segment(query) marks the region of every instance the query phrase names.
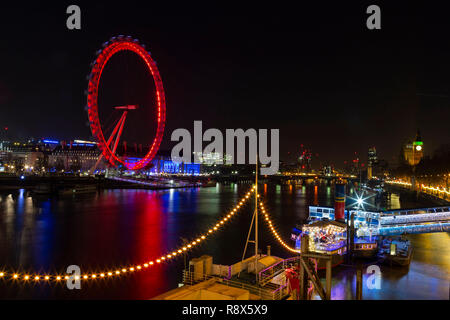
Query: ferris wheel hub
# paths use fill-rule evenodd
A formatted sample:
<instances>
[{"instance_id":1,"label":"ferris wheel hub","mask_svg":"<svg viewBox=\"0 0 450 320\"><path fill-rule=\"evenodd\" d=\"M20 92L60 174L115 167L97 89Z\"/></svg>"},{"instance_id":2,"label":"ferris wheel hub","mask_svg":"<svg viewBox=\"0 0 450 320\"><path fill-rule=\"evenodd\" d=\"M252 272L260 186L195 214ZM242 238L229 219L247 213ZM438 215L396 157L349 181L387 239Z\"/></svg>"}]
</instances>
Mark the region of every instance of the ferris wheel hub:
<instances>
[{"instance_id":1,"label":"ferris wheel hub","mask_svg":"<svg viewBox=\"0 0 450 320\"><path fill-rule=\"evenodd\" d=\"M114 109L119 110L134 110L138 109L138 105L127 105L123 106L118 106L114 107Z\"/></svg>"}]
</instances>

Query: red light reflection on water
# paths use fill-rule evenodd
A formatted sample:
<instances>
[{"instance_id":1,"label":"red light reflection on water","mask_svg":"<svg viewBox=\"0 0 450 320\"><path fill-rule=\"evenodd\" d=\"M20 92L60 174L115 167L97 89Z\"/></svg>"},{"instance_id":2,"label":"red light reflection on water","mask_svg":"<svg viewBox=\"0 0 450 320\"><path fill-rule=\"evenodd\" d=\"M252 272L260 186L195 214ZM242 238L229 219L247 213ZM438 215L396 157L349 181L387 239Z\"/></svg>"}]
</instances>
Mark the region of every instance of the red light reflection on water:
<instances>
[{"instance_id":1,"label":"red light reflection on water","mask_svg":"<svg viewBox=\"0 0 450 320\"><path fill-rule=\"evenodd\" d=\"M318 206L318 187L316 184L314 187L314 205L317 206Z\"/></svg>"},{"instance_id":2,"label":"red light reflection on water","mask_svg":"<svg viewBox=\"0 0 450 320\"><path fill-rule=\"evenodd\" d=\"M136 203L142 204L136 216L136 232L134 236L135 248L134 259L133 263L137 264L151 261L151 259L159 257L167 250L164 239L165 237L164 233L166 221L166 217L162 199L157 192L148 192L144 191L136 193L135 198ZM164 268L168 266L165 264L161 266L158 265L150 267L149 271L145 271L137 276L138 283L135 287L135 295L139 298L149 298L158 294L165 285L164 279L167 277Z\"/></svg>"}]
</instances>

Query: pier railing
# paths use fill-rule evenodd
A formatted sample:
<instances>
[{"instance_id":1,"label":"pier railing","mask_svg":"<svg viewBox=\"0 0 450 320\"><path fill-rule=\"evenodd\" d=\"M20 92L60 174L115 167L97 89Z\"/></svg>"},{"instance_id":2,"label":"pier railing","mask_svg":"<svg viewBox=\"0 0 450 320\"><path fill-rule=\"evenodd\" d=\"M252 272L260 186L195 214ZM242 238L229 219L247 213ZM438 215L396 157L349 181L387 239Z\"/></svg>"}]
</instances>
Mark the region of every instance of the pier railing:
<instances>
[{"instance_id":1,"label":"pier railing","mask_svg":"<svg viewBox=\"0 0 450 320\"><path fill-rule=\"evenodd\" d=\"M239 281L231 280L213 275L199 274L185 270L183 272L183 283L186 285L194 285L207 280L214 279L218 283L228 286L241 289L248 290L251 294L259 296L263 300L280 300L288 295L288 290L286 285L277 285L271 288L253 285L251 284Z\"/></svg>"},{"instance_id":2,"label":"pier railing","mask_svg":"<svg viewBox=\"0 0 450 320\"><path fill-rule=\"evenodd\" d=\"M419 223L415 224L395 225L391 225L383 227L379 229L378 234L384 236L388 236L408 234L432 233L435 232L450 232L450 222L444 222L439 221L432 223Z\"/></svg>"},{"instance_id":3,"label":"pier railing","mask_svg":"<svg viewBox=\"0 0 450 320\"><path fill-rule=\"evenodd\" d=\"M450 212L442 212L438 213L431 213L411 215L399 216L383 217L382 222L382 226L400 224L414 223L423 222L442 221L446 220L450 220Z\"/></svg>"},{"instance_id":4,"label":"pier railing","mask_svg":"<svg viewBox=\"0 0 450 320\"><path fill-rule=\"evenodd\" d=\"M299 260L299 256L298 256L290 258L286 259L285 259L260 271L258 275L259 283L263 286L270 282L273 278L284 272L284 270L290 266L290 264L297 264Z\"/></svg>"}]
</instances>

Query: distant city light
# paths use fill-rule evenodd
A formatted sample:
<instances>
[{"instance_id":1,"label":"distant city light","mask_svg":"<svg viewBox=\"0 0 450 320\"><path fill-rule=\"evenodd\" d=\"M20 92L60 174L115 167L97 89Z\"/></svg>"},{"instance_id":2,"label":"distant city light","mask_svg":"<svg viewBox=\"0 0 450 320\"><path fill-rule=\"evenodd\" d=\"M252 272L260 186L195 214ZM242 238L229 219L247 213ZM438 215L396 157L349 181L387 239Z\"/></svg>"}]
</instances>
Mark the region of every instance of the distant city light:
<instances>
[{"instance_id":1,"label":"distant city light","mask_svg":"<svg viewBox=\"0 0 450 320\"><path fill-rule=\"evenodd\" d=\"M59 144L59 141L55 140L45 139L42 141L46 144Z\"/></svg>"},{"instance_id":2,"label":"distant city light","mask_svg":"<svg viewBox=\"0 0 450 320\"><path fill-rule=\"evenodd\" d=\"M84 144L93 145L97 145L97 143L96 142L81 140L76 139L75 138L74 143Z\"/></svg>"},{"instance_id":3,"label":"distant city light","mask_svg":"<svg viewBox=\"0 0 450 320\"><path fill-rule=\"evenodd\" d=\"M95 146L95 144L89 143L73 143L72 146L84 146L91 147Z\"/></svg>"}]
</instances>

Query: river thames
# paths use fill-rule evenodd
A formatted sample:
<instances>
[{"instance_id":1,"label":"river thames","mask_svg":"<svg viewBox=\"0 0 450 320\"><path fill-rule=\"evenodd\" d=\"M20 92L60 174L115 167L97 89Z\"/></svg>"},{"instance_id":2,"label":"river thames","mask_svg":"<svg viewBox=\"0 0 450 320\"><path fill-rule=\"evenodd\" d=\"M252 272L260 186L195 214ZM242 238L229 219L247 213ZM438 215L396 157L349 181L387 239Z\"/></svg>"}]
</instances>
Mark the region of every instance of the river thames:
<instances>
[{"instance_id":1,"label":"river thames","mask_svg":"<svg viewBox=\"0 0 450 320\"><path fill-rule=\"evenodd\" d=\"M165 190L161 191L120 189L100 191L91 195L60 198L34 197L25 189L0 192L0 271L16 270L27 273L64 273L68 265L79 265L83 273L117 269L123 266L139 264L159 256L180 246L184 238L190 240L207 230L220 216L229 211L251 186L243 184L219 185L215 187ZM183 256L174 261L153 267L146 271L114 278L82 282L80 290L70 290L63 284L14 283L10 280L0 280L0 299L148 299L178 286L185 263ZM413 259L409 268L393 268L382 266L381 290L363 288L363 299L449 299L450 263L450 233L435 233L408 236L414 248ZM260 191L266 200L268 208L282 236L289 242L291 231L295 224L307 218L309 205L333 206L334 186L309 184L301 186L262 185ZM212 255L216 264L231 264L241 259L252 213L252 207L247 205L229 225L188 254L186 260L206 254ZM356 276L353 270L341 266L333 269L333 282L332 299L355 299ZM260 241L262 252L266 253L266 245L272 245L272 254L282 257L289 257L288 253L272 239L265 225L261 223ZM428 200L416 204L393 193L385 208L391 209L434 206Z\"/></svg>"}]
</instances>

